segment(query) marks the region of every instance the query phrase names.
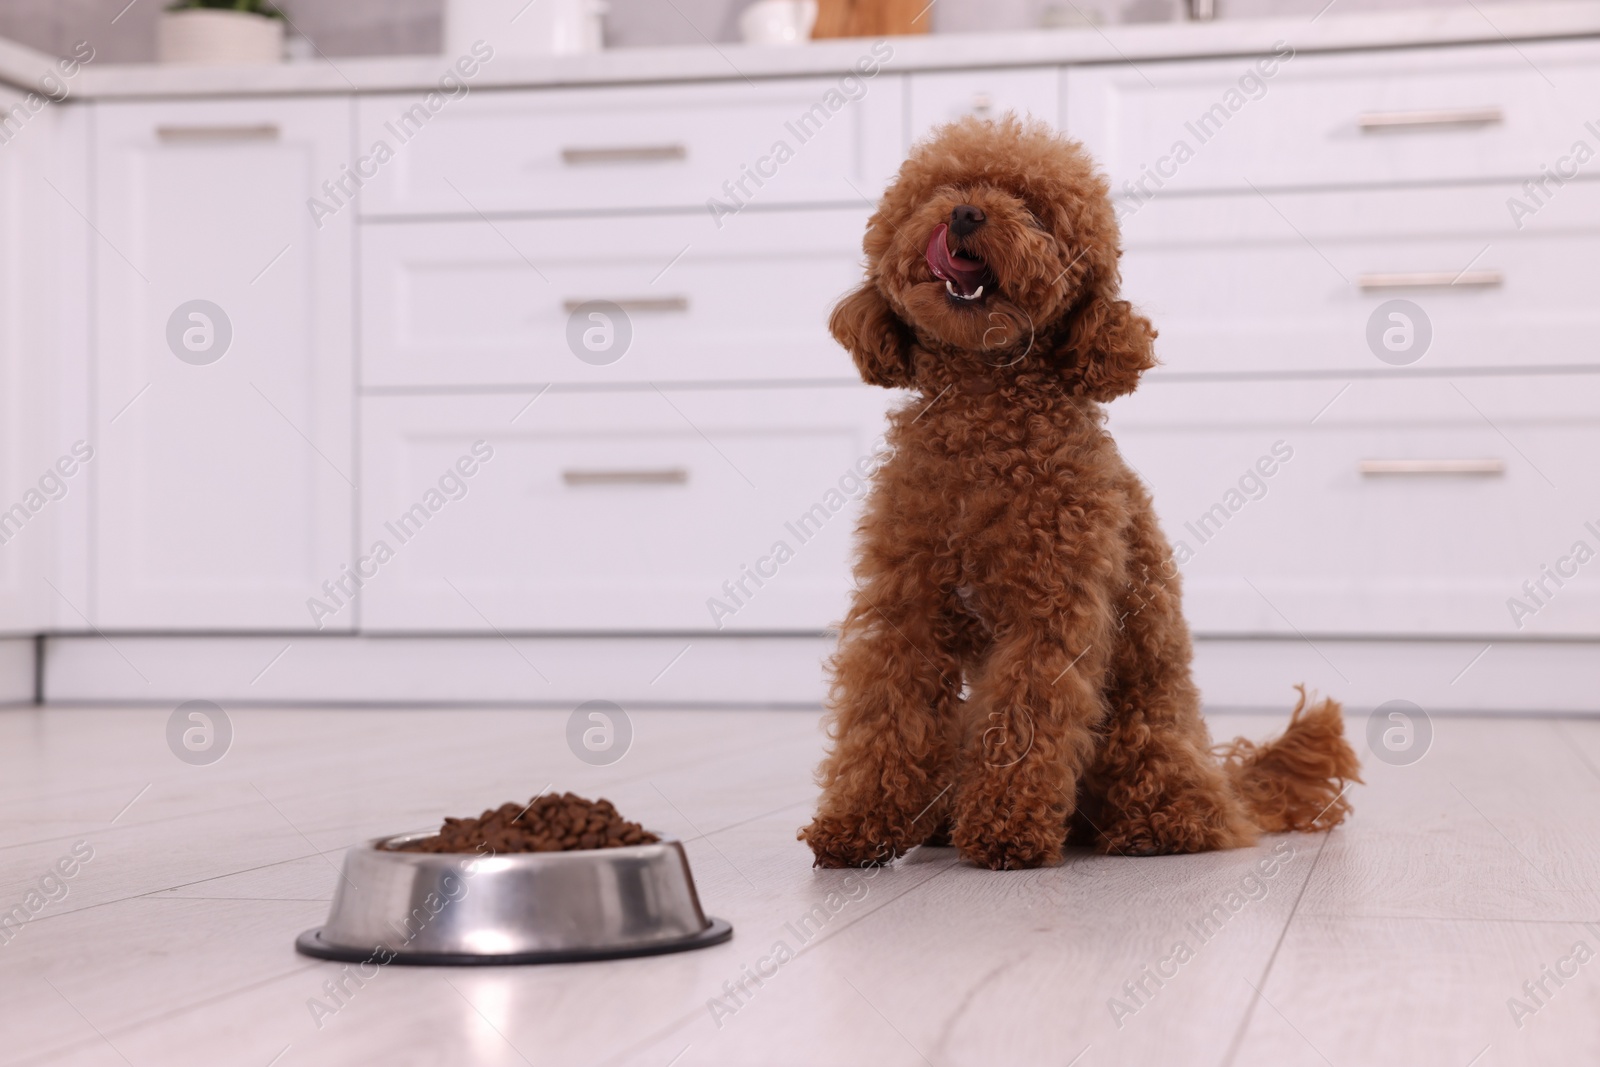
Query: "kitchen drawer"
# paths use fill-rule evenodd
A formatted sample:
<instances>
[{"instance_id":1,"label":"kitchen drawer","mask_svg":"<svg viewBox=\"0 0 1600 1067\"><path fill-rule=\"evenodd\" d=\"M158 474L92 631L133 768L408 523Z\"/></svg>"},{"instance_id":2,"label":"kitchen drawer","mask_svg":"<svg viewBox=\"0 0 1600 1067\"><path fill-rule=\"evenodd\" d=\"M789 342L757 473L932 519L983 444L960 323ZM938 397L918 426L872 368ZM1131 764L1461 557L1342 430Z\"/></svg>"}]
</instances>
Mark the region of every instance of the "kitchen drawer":
<instances>
[{"instance_id":1,"label":"kitchen drawer","mask_svg":"<svg viewBox=\"0 0 1600 1067\"><path fill-rule=\"evenodd\" d=\"M1594 457L1600 453L1600 375L1529 375L1387 380L1149 384L1112 406L1111 430L1124 454L1148 483L1184 576L1186 613L1194 630L1206 634L1512 636L1600 635L1600 557L1578 565L1574 546L1584 541L1587 555L1600 554L1600 480L1594 477ZM1572 572L1532 602L1523 587L1547 566ZM1511 597L1525 600L1530 612L1512 611Z\"/></svg>"},{"instance_id":2,"label":"kitchen drawer","mask_svg":"<svg viewBox=\"0 0 1600 1067\"><path fill-rule=\"evenodd\" d=\"M871 458L892 393L863 386L831 388L679 389L474 396L368 398L363 403L362 545L375 562L380 540L394 553L387 562L363 565L373 575L360 592L361 623L367 631L817 631L841 619L848 603L850 545L858 511L857 464ZM449 480L449 473L464 456L473 476ZM471 454L477 440L494 453L486 463Z\"/></svg>"},{"instance_id":3,"label":"kitchen drawer","mask_svg":"<svg viewBox=\"0 0 1600 1067\"><path fill-rule=\"evenodd\" d=\"M908 113L912 142L929 135L935 127L969 116L996 117L1011 112L1043 120L1054 126L1059 124L1062 89L1062 71L1055 67L1042 67L920 73L909 74Z\"/></svg>"},{"instance_id":4,"label":"kitchen drawer","mask_svg":"<svg viewBox=\"0 0 1600 1067\"><path fill-rule=\"evenodd\" d=\"M88 288L82 276L90 252L86 242L63 237L87 232L66 198L82 204L89 178L82 171L89 126L81 109L63 109L37 122L61 121L57 130L17 130L13 107L28 115L23 94L0 87L0 116L10 121L0 153L0 633L24 635L82 626L69 604L87 605L87 552L92 476L71 452L75 441L85 448L101 443L90 413L83 339ZM7 644L5 699L31 700L33 664L9 653L26 647L21 640ZM42 185L46 174L63 190L60 197Z\"/></svg>"},{"instance_id":5,"label":"kitchen drawer","mask_svg":"<svg viewBox=\"0 0 1600 1067\"><path fill-rule=\"evenodd\" d=\"M1067 72L1067 129L1095 152L1118 194L1144 200L1151 194L1209 190L1530 177L1570 154L1577 139L1600 148L1582 105L1600 95L1600 42L1584 41L1292 56L1286 46L1278 56L1078 68Z\"/></svg>"},{"instance_id":6,"label":"kitchen drawer","mask_svg":"<svg viewBox=\"0 0 1600 1067\"><path fill-rule=\"evenodd\" d=\"M93 104L91 229L97 237L88 281L92 346L89 394L96 415L95 457L80 485L92 496L92 606L75 622L109 630L282 631L310 629L305 590L335 573L354 536L354 370L351 346L354 219L347 213L315 223L304 207L322 175L334 172L351 142L350 108L332 98L255 96L243 99L104 101Z\"/></svg>"},{"instance_id":7,"label":"kitchen drawer","mask_svg":"<svg viewBox=\"0 0 1600 1067\"><path fill-rule=\"evenodd\" d=\"M1313 193L1274 193L1269 201L1252 193L1157 199L1124 220L1123 293L1149 315L1161 333L1156 352L1165 365L1156 375L1225 372L1291 373L1324 370L1388 373L1395 365L1426 369L1542 365L1600 365L1600 306L1593 298L1594 263L1600 258L1600 183L1571 183L1516 228L1505 205L1519 187L1506 185Z\"/></svg>"},{"instance_id":8,"label":"kitchen drawer","mask_svg":"<svg viewBox=\"0 0 1600 1067\"><path fill-rule=\"evenodd\" d=\"M850 358L826 333L832 305L861 278L861 237L868 213L866 207L746 214L719 229L703 214L576 219L422 222L366 226L362 236L363 383L367 386L468 385L574 382L794 379L857 379ZM582 306L594 299L614 305L601 311Z\"/></svg>"},{"instance_id":9,"label":"kitchen drawer","mask_svg":"<svg viewBox=\"0 0 1600 1067\"><path fill-rule=\"evenodd\" d=\"M394 158L366 167L375 174L360 191L360 208L365 215L523 212L672 207L695 208L711 213L707 203L772 205L802 202L858 202L875 198L902 159L903 86L900 76L881 72L870 79L817 78L748 83L569 90L480 91L445 105L414 130L401 119L422 97L408 94L365 96L358 101L359 144L374 161L385 144Z\"/></svg>"}]
</instances>

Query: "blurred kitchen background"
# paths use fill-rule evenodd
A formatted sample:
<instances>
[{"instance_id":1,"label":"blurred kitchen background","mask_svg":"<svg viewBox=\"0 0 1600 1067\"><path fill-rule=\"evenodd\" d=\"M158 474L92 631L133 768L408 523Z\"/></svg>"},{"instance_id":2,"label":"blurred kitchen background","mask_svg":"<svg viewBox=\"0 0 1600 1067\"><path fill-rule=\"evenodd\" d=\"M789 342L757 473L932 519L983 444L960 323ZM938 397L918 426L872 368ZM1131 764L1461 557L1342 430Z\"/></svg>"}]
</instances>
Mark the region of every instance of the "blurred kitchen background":
<instances>
[{"instance_id":1,"label":"blurred kitchen background","mask_svg":"<svg viewBox=\"0 0 1600 1067\"><path fill-rule=\"evenodd\" d=\"M62 0L3 0L0 4L0 36L55 54L65 54L77 40L92 38L103 62L146 62L156 59L157 24L163 4L156 0ZM291 0L279 5L297 29L327 56L434 54L442 49L445 0ZM937 0L928 10L932 33L971 33L1065 26L1080 21L1108 24L1161 22L1187 17L1189 0ZM606 0L605 43L609 48L731 43L740 40L738 18L747 0ZM1327 6L1327 0L1215 0L1217 18L1309 17ZM1471 0L1336 0L1336 12L1377 11L1467 5Z\"/></svg>"},{"instance_id":2,"label":"blurred kitchen background","mask_svg":"<svg viewBox=\"0 0 1600 1067\"><path fill-rule=\"evenodd\" d=\"M1158 325L1160 366L1108 415L1118 446L1147 482L1182 571L1199 681L1212 708L1282 710L1299 680L1366 710L1401 702L1435 711L1596 711L1600 638L1600 313L1592 294L1600 243L1600 2L1399 3L1359 0L605 0L287 0L284 18L139 1L12 2L0 16L0 702L456 704L808 706L824 700L823 662L850 597L851 533L893 393L864 385L825 327L831 307L862 278L861 236L876 199L916 141L956 117L1025 113L1083 141L1108 176L1123 226L1123 291Z\"/></svg>"}]
</instances>

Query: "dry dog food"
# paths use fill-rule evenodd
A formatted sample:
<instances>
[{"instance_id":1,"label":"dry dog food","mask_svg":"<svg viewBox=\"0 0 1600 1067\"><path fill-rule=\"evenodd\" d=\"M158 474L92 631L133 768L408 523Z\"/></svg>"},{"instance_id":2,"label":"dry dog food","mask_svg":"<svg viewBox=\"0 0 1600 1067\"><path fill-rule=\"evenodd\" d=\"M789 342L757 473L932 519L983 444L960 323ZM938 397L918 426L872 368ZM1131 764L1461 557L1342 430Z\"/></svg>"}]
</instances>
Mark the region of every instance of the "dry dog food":
<instances>
[{"instance_id":1,"label":"dry dog food","mask_svg":"<svg viewBox=\"0 0 1600 1067\"><path fill-rule=\"evenodd\" d=\"M591 801L569 792L561 795L540 795L525 805L509 802L496 809L486 810L476 818L446 818L437 835L394 846L395 850L440 853L494 852L499 853L537 852L612 848L656 842L660 839L634 822L623 819L608 799Z\"/></svg>"}]
</instances>

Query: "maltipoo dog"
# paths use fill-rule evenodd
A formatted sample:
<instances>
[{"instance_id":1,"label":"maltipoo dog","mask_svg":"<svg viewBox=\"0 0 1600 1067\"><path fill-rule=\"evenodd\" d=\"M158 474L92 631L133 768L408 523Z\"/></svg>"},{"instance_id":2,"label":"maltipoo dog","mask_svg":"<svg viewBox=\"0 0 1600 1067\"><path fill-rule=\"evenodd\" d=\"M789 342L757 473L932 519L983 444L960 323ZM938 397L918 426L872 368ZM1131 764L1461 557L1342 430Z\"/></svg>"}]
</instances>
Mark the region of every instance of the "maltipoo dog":
<instances>
[{"instance_id":1,"label":"maltipoo dog","mask_svg":"<svg viewBox=\"0 0 1600 1067\"><path fill-rule=\"evenodd\" d=\"M955 122L915 150L871 217L865 237L868 277L835 309L829 326L869 384L913 390L912 399L890 415L888 458L875 476L859 532L856 591L832 662L831 749L819 772L823 790L815 820L800 833L822 867L883 863L922 842L952 843L969 862L998 870L1058 863L1068 836L1103 852L1139 856L1246 846L1262 832L1327 830L1348 813L1345 787L1360 778L1336 702L1306 706L1304 691L1283 736L1260 747L1242 739L1214 753L1190 671L1191 641L1181 610L1179 574L1147 493L1105 430L1102 404L1131 391L1154 362L1152 326L1119 296L1120 238L1106 184L1083 149L1040 125L1010 119Z\"/></svg>"}]
</instances>

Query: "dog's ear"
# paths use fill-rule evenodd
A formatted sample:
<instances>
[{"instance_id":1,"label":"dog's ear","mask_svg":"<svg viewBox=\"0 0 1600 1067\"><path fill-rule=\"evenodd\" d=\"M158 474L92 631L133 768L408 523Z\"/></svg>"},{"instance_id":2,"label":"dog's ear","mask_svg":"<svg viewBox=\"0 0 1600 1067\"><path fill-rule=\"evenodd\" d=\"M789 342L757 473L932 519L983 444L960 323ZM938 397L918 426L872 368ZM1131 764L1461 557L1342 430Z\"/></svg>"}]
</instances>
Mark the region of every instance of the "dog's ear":
<instances>
[{"instance_id":1,"label":"dog's ear","mask_svg":"<svg viewBox=\"0 0 1600 1067\"><path fill-rule=\"evenodd\" d=\"M1134 391L1143 372L1156 366L1153 348L1156 332L1147 318L1137 313L1129 302L1118 297L1118 277L1113 265L1100 275L1091 275L1086 293L1068 315L1056 354L1063 372L1071 384L1073 393L1102 403Z\"/></svg>"},{"instance_id":2,"label":"dog's ear","mask_svg":"<svg viewBox=\"0 0 1600 1067\"><path fill-rule=\"evenodd\" d=\"M1138 314L1129 302L1120 298L1119 262L1122 254L1118 222L1104 180L1096 174L1091 181L1093 194L1073 218L1057 217L1057 237L1069 251L1074 245L1082 250L1068 266L1069 283L1077 297L1063 321L1055 348L1056 359L1073 393L1102 403L1134 391L1142 374L1156 365L1153 348L1156 333L1148 319Z\"/></svg>"},{"instance_id":3,"label":"dog's ear","mask_svg":"<svg viewBox=\"0 0 1600 1067\"><path fill-rule=\"evenodd\" d=\"M911 334L892 310L873 279L869 278L835 307L829 321L830 334L850 353L863 380L868 384L891 388L910 386Z\"/></svg>"}]
</instances>

